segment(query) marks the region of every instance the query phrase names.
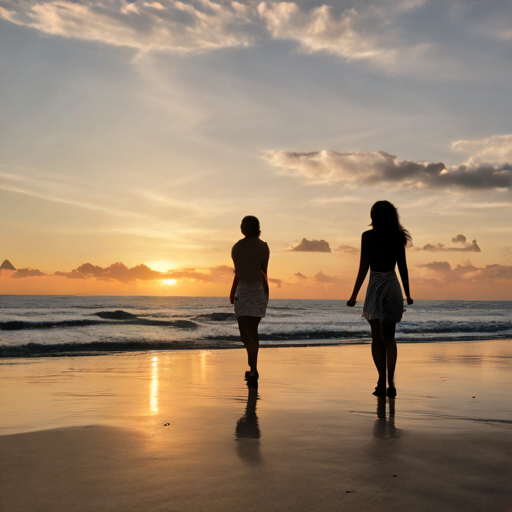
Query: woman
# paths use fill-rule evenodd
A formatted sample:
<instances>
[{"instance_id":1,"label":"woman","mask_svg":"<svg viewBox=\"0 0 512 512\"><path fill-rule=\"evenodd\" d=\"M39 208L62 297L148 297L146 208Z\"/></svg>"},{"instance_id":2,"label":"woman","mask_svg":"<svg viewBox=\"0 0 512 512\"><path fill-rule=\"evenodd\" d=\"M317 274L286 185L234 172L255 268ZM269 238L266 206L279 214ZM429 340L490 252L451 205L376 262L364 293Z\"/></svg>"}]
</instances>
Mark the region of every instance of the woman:
<instances>
[{"instance_id":1,"label":"woman","mask_svg":"<svg viewBox=\"0 0 512 512\"><path fill-rule=\"evenodd\" d=\"M230 295L231 304L234 304L235 314L238 322L241 338L246 348L248 355L248 362L250 370L244 374L247 380L256 381L259 376L257 369L257 363L259 347L259 341L258 328L261 318L265 316L269 295L269 290L266 276L270 252L267 243L259 239L261 233L259 221L255 216L245 216L241 224L241 230L245 237L237 242L232 249L232 257L235 268L235 275Z\"/></svg>"},{"instance_id":2,"label":"woman","mask_svg":"<svg viewBox=\"0 0 512 512\"><path fill-rule=\"evenodd\" d=\"M379 374L379 379L373 395L393 398L396 396L394 377L397 355L397 349L395 339L395 324L401 321L403 310L402 292L394 269L397 263L408 305L414 303L410 295L408 273L405 252L405 247L412 239L408 231L401 225L397 210L393 204L387 201L378 201L371 208L372 229L362 233L360 266L353 292L347 305L353 307L356 302L358 293L370 267L370 277L362 315L369 321L372 332L372 356ZM386 394L386 367L389 387Z\"/></svg>"}]
</instances>

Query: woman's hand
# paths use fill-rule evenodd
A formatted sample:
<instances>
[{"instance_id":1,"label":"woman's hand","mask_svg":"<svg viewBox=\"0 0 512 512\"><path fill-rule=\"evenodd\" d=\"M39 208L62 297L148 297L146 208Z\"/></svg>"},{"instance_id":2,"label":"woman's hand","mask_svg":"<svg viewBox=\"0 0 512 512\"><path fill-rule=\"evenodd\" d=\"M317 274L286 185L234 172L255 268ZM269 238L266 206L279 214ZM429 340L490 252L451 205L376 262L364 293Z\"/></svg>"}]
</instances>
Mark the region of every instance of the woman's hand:
<instances>
[{"instance_id":1,"label":"woman's hand","mask_svg":"<svg viewBox=\"0 0 512 512\"><path fill-rule=\"evenodd\" d=\"M235 298L238 284L239 280L237 275L235 274L233 281L232 287L230 293L230 303L233 305L235 301Z\"/></svg>"},{"instance_id":2,"label":"woman's hand","mask_svg":"<svg viewBox=\"0 0 512 512\"><path fill-rule=\"evenodd\" d=\"M352 307L354 307L356 303L356 301L349 300L348 302L347 300L347 306Z\"/></svg>"},{"instance_id":3,"label":"woman's hand","mask_svg":"<svg viewBox=\"0 0 512 512\"><path fill-rule=\"evenodd\" d=\"M408 297L407 299L407 303L408 305L412 305L414 302L412 298Z\"/></svg>"}]
</instances>

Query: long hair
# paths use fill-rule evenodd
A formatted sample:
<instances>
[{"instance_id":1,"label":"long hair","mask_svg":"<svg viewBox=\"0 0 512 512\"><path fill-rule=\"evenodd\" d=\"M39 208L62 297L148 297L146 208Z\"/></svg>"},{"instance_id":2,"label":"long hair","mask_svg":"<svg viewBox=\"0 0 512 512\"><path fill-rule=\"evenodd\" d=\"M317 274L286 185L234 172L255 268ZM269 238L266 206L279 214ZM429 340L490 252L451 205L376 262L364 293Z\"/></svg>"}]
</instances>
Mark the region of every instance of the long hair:
<instances>
[{"instance_id":1,"label":"long hair","mask_svg":"<svg viewBox=\"0 0 512 512\"><path fill-rule=\"evenodd\" d=\"M372 206L370 214L372 221L371 226L372 224L373 229L382 233L392 235L397 234L400 240L403 244L405 246L413 240L408 230L401 224L397 208L389 201L384 200L382 201L378 201Z\"/></svg>"}]
</instances>

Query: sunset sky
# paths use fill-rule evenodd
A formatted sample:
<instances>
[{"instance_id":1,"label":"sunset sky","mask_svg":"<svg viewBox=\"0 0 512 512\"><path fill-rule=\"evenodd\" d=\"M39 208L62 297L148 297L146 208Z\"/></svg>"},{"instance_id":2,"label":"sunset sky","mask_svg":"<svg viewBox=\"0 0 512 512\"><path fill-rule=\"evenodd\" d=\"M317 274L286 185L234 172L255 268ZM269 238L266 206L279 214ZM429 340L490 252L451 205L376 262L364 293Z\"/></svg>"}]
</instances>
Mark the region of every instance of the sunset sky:
<instances>
[{"instance_id":1,"label":"sunset sky","mask_svg":"<svg viewBox=\"0 0 512 512\"><path fill-rule=\"evenodd\" d=\"M230 248L241 237L239 226L243 215L257 215L271 250L269 273L272 298L348 298L356 275L361 232L370 224L369 211L374 201L386 198L398 206L403 223L412 233L413 245L407 252L413 299L512 299L512 3L508 1L420 0L256 2L209 1L39 0L0 0L0 263L7 258L18 271L0 271L1 294L227 295L232 277Z\"/></svg>"}]
</instances>

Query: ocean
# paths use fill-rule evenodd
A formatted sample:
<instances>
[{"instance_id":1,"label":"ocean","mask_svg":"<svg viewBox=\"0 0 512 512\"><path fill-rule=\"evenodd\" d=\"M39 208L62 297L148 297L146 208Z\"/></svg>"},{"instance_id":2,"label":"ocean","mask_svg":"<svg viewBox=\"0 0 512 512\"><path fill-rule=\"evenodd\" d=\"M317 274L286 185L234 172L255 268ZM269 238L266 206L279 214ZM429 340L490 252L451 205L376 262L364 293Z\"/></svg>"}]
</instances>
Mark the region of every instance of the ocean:
<instances>
[{"instance_id":1,"label":"ocean","mask_svg":"<svg viewBox=\"0 0 512 512\"><path fill-rule=\"evenodd\" d=\"M193 297L48 296L0 296L0 358L100 354L104 352L178 349L241 347L241 343L232 307L227 298ZM370 327L362 315L362 301L354 308L347 308L345 301L327 300L270 300L267 316L260 325L261 344L274 346L366 343L370 342ZM484 340L512 338L512 301L441 301L421 300L407 307L402 322L397 325L397 343L421 343Z\"/></svg>"}]
</instances>

